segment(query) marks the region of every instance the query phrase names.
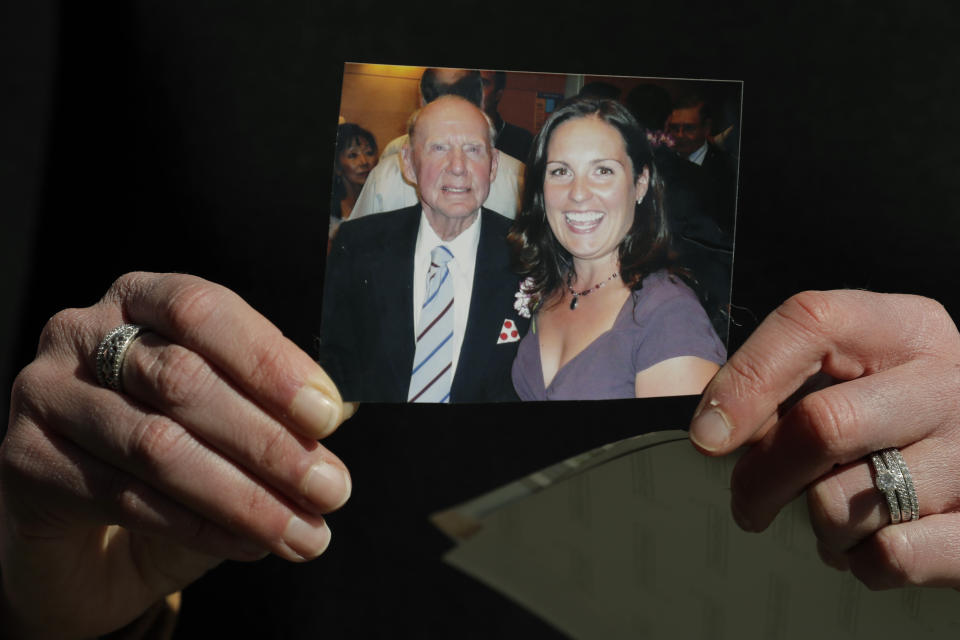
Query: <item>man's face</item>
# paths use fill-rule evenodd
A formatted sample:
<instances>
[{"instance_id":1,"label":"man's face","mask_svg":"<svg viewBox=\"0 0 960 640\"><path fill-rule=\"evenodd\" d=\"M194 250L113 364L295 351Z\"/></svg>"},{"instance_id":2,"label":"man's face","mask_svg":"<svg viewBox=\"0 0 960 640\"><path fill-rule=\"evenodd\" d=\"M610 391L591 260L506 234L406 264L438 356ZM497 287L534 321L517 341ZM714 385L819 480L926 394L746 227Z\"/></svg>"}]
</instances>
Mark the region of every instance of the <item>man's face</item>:
<instances>
[{"instance_id":1,"label":"man's face","mask_svg":"<svg viewBox=\"0 0 960 640\"><path fill-rule=\"evenodd\" d=\"M480 110L465 100L451 96L440 98L423 108L416 122L413 137L401 151L405 178L416 184L423 209L431 225L443 239L450 239L472 224L489 192L490 184L495 177L498 164L498 152L490 147L487 121Z\"/></svg>"},{"instance_id":2,"label":"man's face","mask_svg":"<svg viewBox=\"0 0 960 640\"><path fill-rule=\"evenodd\" d=\"M687 157L703 145L709 132L708 123L703 121L700 112L700 105L687 108L673 110L667 120L665 128L667 133L671 134L676 140L674 150L680 155Z\"/></svg>"},{"instance_id":3,"label":"man's face","mask_svg":"<svg viewBox=\"0 0 960 640\"><path fill-rule=\"evenodd\" d=\"M502 89L495 89L495 72L491 71L481 71L481 75L483 91L483 99L482 108L487 115L496 120L498 113L498 106L503 93Z\"/></svg>"}]
</instances>

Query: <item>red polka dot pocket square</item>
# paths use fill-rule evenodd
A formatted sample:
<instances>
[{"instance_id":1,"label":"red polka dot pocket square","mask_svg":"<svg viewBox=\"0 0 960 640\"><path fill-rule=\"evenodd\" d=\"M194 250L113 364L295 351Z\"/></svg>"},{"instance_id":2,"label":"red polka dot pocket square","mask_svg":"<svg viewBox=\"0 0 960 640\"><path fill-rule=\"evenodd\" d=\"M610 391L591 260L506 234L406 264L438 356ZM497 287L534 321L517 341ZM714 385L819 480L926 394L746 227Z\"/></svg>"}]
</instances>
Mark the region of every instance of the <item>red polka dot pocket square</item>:
<instances>
[{"instance_id":1,"label":"red polka dot pocket square","mask_svg":"<svg viewBox=\"0 0 960 640\"><path fill-rule=\"evenodd\" d=\"M498 337L497 344L508 343L518 341L520 338L519 332L515 321L509 319L505 319L502 324Z\"/></svg>"}]
</instances>

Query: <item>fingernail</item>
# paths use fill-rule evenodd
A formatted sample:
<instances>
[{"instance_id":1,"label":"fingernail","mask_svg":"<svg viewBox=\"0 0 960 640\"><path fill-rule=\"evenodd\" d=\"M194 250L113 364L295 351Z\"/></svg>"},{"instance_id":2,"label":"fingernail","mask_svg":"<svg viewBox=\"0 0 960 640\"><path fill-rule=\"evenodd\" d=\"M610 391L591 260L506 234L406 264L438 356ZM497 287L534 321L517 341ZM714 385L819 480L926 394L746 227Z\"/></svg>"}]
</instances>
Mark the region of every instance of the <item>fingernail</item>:
<instances>
[{"instance_id":1,"label":"fingernail","mask_svg":"<svg viewBox=\"0 0 960 640\"><path fill-rule=\"evenodd\" d=\"M325 462L321 462L312 466L308 472L304 481L303 490L306 497L315 503L329 510L335 510L344 504L350 496L352 487L350 476L345 470Z\"/></svg>"},{"instance_id":2,"label":"fingernail","mask_svg":"<svg viewBox=\"0 0 960 640\"><path fill-rule=\"evenodd\" d=\"M345 421L351 417L355 414L359 407L359 403L355 402L344 402L343 405L342 420Z\"/></svg>"},{"instance_id":3,"label":"fingernail","mask_svg":"<svg viewBox=\"0 0 960 640\"><path fill-rule=\"evenodd\" d=\"M312 379L308 381L297 393L290 407L290 412L293 418L310 431L310 435L319 439L331 433L339 423L341 412L339 399L334 399L328 392L312 383Z\"/></svg>"},{"instance_id":4,"label":"fingernail","mask_svg":"<svg viewBox=\"0 0 960 640\"><path fill-rule=\"evenodd\" d=\"M321 518L316 518L316 524L312 524L294 514L290 520L283 535L283 540L295 555L287 559L294 560L307 560L317 557L325 551L329 544L331 537L331 533L325 521Z\"/></svg>"},{"instance_id":5,"label":"fingernail","mask_svg":"<svg viewBox=\"0 0 960 640\"><path fill-rule=\"evenodd\" d=\"M702 412L696 416L690 426L690 438L701 448L708 451L717 451L728 441L731 431L729 423L723 413L718 408L712 407Z\"/></svg>"}]
</instances>

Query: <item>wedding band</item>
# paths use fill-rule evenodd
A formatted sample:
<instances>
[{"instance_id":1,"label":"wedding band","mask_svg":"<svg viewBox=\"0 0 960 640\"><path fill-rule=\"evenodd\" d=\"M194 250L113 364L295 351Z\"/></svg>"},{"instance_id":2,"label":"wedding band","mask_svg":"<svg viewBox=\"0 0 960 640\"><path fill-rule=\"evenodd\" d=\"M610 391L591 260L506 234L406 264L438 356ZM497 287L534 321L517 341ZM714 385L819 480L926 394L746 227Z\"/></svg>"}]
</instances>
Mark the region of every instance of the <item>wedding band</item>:
<instances>
[{"instance_id":1,"label":"wedding band","mask_svg":"<svg viewBox=\"0 0 960 640\"><path fill-rule=\"evenodd\" d=\"M889 457L892 458L899 467L902 474L909 504L911 511L911 520L917 520L919 517L919 509L918 498L912 476L900 451L896 448L892 448L887 450ZM906 521L906 514L902 517Z\"/></svg>"},{"instance_id":2,"label":"wedding band","mask_svg":"<svg viewBox=\"0 0 960 640\"><path fill-rule=\"evenodd\" d=\"M122 391L121 370L127 349L140 334L148 329L140 325L128 324L123 324L110 331L99 344L96 354L96 374L99 383L103 386L116 391Z\"/></svg>"},{"instance_id":3,"label":"wedding band","mask_svg":"<svg viewBox=\"0 0 960 640\"><path fill-rule=\"evenodd\" d=\"M910 500L906 488L904 476L896 458L891 453L892 449L885 449L880 452L888 470L893 474L894 480L894 491L899 504L900 509L901 521L907 521L912 519L912 510Z\"/></svg>"},{"instance_id":4,"label":"wedding band","mask_svg":"<svg viewBox=\"0 0 960 640\"><path fill-rule=\"evenodd\" d=\"M891 523L895 524L901 522L901 513L899 505L899 501L896 494L896 479L892 471L888 469L882 457L881 452L876 452L870 455L870 460L875 473L875 486L885 497L890 515Z\"/></svg>"},{"instance_id":5,"label":"wedding band","mask_svg":"<svg viewBox=\"0 0 960 640\"><path fill-rule=\"evenodd\" d=\"M890 515L891 523L895 524L904 521L919 519L919 508L917 495L911 474L899 450L895 448L889 448L875 452L870 455L870 461L875 473L875 486L885 497Z\"/></svg>"}]
</instances>

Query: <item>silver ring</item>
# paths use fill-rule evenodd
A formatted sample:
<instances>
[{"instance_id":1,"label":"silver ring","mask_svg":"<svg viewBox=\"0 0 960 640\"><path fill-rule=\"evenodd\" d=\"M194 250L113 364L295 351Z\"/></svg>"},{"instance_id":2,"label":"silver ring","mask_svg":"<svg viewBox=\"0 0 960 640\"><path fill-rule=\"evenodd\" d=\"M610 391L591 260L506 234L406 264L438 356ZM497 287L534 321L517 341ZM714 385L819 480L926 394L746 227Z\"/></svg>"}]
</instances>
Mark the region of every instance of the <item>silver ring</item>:
<instances>
[{"instance_id":1,"label":"silver ring","mask_svg":"<svg viewBox=\"0 0 960 640\"><path fill-rule=\"evenodd\" d=\"M897 460L892 453L892 449L887 448L879 452L883 458L887 468L893 475L895 479L894 484L894 490L900 507L901 517L901 521L912 520L912 511L911 504L906 487L904 476Z\"/></svg>"},{"instance_id":2,"label":"silver ring","mask_svg":"<svg viewBox=\"0 0 960 640\"><path fill-rule=\"evenodd\" d=\"M889 456L899 467L902 474L908 501L911 511L911 520L915 520L919 519L919 507L918 498L912 476L900 451L895 448L887 449L885 456ZM903 519L906 520L906 514Z\"/></svg>"},{"instance_id":3,"label":"silver ring","mask_svg":"<svg viewBox=\"0 0 960 640\"><path fill-rule=\"evenodd\" d=\"M103 386L116 391L122 391L121 371L126 352L129 347L138 336L148 329L140 325L128 324L123 324L110 331L99 344L96 354L96 374L99 383Z\"/></svg>"},{"instance_id":4,"label":"silver ring","mask_svg":"<svg viewBox=\"0 0 960 640\"><path fill-rule=\"evenodd\" d=\"M912 477L900 452L895 448L888 448L870 454L870 461L875 473L875 486L885 497L890 515L891 523L895 524L905 521L919 519L919 508L917 496Z\"/></svg>"},{"instance_id":5,"label":"silver ring","mask_svg":"<svg viewBox=\"0 0 960 640\"><path fill-rule=\"evenodd\" d=\"M880 452L875 452L870 455L870 459L875 473L875 486L885 497L890 515L891 523L895 524L901 522L901 513L898 498L896 492L896 477L891 470L888 469Z\"/></svg>"}]
</instances>

